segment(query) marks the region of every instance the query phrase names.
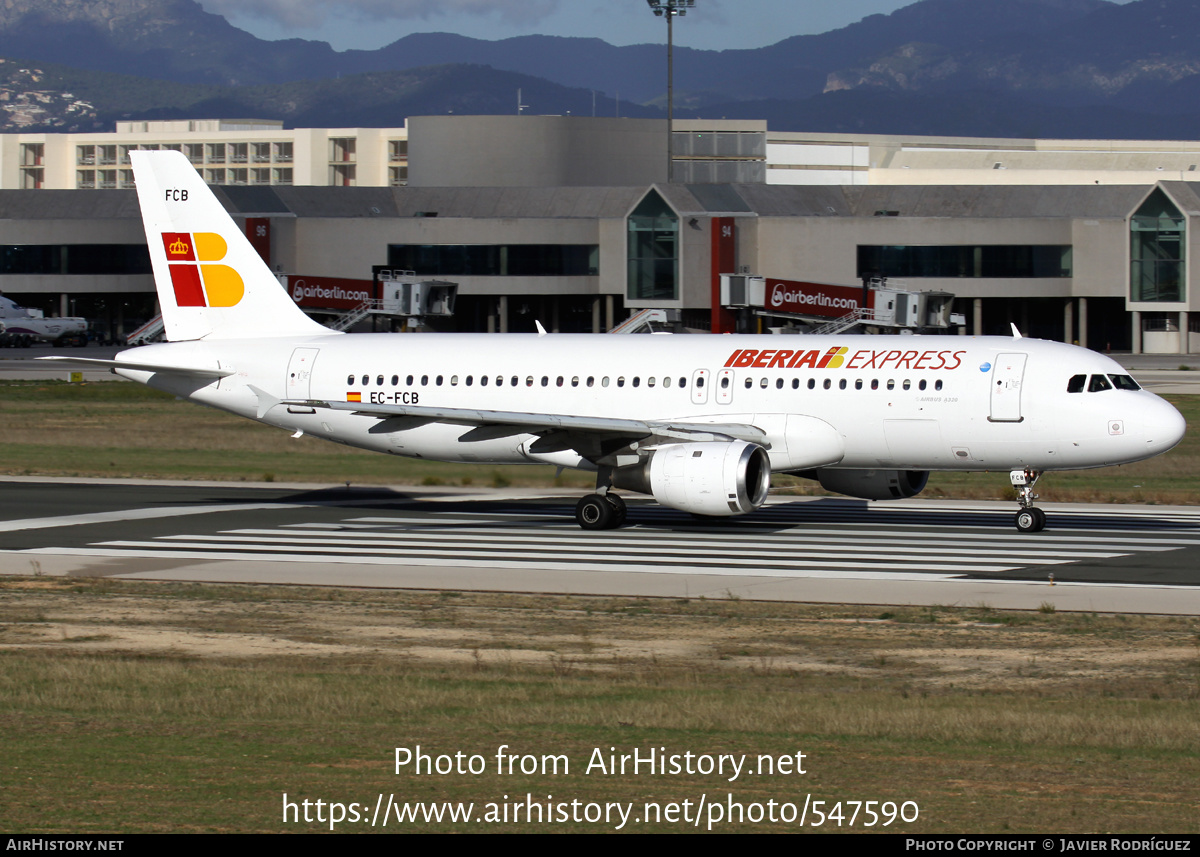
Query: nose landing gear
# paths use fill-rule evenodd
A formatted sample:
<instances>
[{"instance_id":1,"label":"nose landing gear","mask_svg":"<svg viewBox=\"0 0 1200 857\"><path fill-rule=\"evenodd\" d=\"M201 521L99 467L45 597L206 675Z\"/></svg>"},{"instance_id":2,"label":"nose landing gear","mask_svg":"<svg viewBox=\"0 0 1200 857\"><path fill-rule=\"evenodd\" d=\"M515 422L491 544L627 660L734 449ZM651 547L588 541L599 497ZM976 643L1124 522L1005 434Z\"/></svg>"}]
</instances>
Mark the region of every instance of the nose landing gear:
<instances>
[{"instance_id":1,"label":"nose landing gear","mask_svg":"<svg viewBox=\"0 0 1200 857\"><path fill-rule=\"evenodd\" d=\"M1044 529L1046 522L1046 515L1042 510L1032 505L1039 496L1033 492L1033 488L1043 472L1026 468L1022 470L1014 470L1010 472L1010 479L1011 483L1018 493L1018 498L1021 508L1016 514L1014 522L1017 529L1021 532L1038 532Z\"/></svg>"}]
</instances>

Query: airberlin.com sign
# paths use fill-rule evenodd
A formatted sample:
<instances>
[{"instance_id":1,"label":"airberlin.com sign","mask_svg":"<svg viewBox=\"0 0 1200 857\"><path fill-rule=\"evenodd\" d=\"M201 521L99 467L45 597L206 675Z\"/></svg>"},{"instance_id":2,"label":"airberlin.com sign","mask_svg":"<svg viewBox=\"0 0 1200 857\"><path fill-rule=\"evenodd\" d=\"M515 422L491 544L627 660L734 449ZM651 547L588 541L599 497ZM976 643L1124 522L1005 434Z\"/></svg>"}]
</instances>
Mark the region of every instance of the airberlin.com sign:
<instances>
[{"instance_id":1,"label":"airberlin.com sign","mask_svg":"<svg viewBox=\"0 0 1200 857\"><path fill-rule=\"evenodd\" d=\"M372 297L372 281L337 278L297 276L293 274L288 281L288 290L293 300L302 307L337 309L353 309Z\"/></svg>"},{"instance_id":2,"label":"airberlin.com sign","mask_svg":"<svg viewBox=\"0 0 1200 857\"><path fill-rule=\"evenodd\" d=\"M839 318L859 308L862 298L862 288L775 279L768 279L764 293L765 309L802 315Z\"/></svg>"}]
</instances>

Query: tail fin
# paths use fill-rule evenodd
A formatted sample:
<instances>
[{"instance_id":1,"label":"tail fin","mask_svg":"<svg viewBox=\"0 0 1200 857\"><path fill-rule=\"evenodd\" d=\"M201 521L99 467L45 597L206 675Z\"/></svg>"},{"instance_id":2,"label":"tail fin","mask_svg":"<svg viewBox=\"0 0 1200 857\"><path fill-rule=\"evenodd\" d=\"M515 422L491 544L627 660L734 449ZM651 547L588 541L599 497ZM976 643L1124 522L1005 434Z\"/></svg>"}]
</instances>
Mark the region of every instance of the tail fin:
<instances>
[{"instance_id":1,"label":"tail fin","mask_svg":"<svg viewBox=\"0 0 1200 857\"><path fill-rule=\"evenodd\" d=\"M147 241L168 340L253 338L335 333L308 318L296 305L184 155L177 151L130 152Z\"/></svg>"}]
</instances>

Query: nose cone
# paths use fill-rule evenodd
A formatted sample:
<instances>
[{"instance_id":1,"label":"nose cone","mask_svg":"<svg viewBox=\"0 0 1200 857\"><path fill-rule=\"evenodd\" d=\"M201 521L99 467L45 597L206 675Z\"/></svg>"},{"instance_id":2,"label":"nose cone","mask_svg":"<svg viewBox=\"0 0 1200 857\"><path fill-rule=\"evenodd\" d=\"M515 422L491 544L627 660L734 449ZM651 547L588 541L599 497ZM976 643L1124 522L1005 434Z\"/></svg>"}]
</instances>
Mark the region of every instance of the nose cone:
<instances>
[{"instance_id":1,"label":"nose cone","mask_svg":"<svg viewBox=\"0 0 1200 857\"><path fill-rule=\"evenodd\" d=\"M1180 412L1169 403L1156 396L1147 402L1143 412L1143 426L1148 455L1158 455L1175 447L1183 439L1186 429L1186 422Z\"/></svg>"}]
</instances>

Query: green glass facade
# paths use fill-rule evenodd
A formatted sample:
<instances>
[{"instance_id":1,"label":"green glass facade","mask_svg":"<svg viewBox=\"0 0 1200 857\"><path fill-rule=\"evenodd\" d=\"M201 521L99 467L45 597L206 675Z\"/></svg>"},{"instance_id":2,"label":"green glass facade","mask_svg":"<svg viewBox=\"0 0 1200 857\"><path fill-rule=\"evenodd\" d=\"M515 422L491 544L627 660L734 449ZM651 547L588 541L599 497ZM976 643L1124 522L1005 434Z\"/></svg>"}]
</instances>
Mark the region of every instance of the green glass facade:
<instances>
[{"instance_id":1,"label":"green glass facade","mask_svg":"<svg viewBox=\"0 0 1200 857\"><path fill-rule=\"evenodd\" d=\"M1186 226L1184 216L1161 189L1156 189L1130 219L1131 243L1130 300L1137 302L1181 302L1186 300L1185 275Z\"/></svg>"},{"instance_id":2,"label":"green glass facade","mask_svg":"<svg viewBox=\"0 0 1200 857\"><path fill-rule=\"evenodd\" d=\"M679 219L659 194L652 190L642 201L628 218L627 263L628 268L627 295L630 300L675 300L679 298Z\"/></svg>"}]
</instances>

